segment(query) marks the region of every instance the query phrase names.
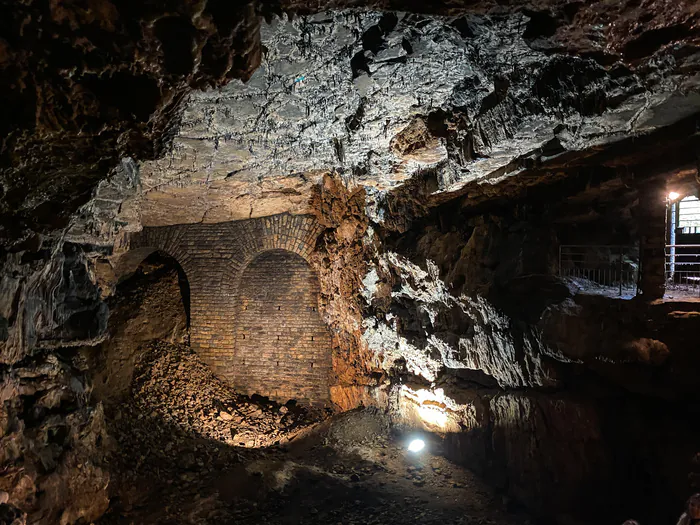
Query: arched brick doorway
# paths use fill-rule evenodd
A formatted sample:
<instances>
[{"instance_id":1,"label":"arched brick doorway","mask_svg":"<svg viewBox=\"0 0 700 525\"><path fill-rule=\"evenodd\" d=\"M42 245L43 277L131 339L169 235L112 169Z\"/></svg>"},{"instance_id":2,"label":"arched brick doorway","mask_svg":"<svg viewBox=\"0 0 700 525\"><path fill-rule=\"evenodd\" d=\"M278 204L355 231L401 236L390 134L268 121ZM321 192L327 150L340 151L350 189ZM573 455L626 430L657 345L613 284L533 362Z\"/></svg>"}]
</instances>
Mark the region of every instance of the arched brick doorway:
<instances>
[{"instance_id":1,"label":"arched brick doorway","mask_svg":"<svg viewBox=\"0 0 700 525\"><path fill-rule=\"evenodd\" d=\"M301 256L286 250L276 249L263 252L254 258L242 272L235 303L236 314L234 359L228 372L236 388L245 393L264 395L281 402L292 399L311 404L326 404L329 399L329 375L331 367L330 349L331 345L330 335L320 316L318 307L319 285L314 271Z\"/></svg>"},{"instance_id":2,"label":"arched brick doorway","mask_svg":"<svg viewBox=\"0 0 700 525\"><path fill-rule=\"evenodd\" d=\"M161 266L168 267L177 272L181 298L183 303L187 320L187 326L190 327L190 284L188 276L184 269L176 258L172 256L165 250L153 247L143 247L141 248L133 249L119 256L115 261L113 271L118 283L127 279L144 266Z\"/></svg>"}]
</instances>

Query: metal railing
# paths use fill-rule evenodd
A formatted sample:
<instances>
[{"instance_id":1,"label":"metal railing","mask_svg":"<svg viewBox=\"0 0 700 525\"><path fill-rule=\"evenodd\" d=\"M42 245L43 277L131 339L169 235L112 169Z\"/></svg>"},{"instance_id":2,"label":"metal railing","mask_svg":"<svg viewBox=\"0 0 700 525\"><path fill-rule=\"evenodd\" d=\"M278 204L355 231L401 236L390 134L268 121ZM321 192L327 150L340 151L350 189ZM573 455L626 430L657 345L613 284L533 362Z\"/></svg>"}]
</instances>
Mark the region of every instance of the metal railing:
<instances>
[{"instance_id":1,"label":"metal railing","mask_svg":"<svg viewBox=\"0 0 700 525\"><path fill-rule=\"evenodd\" d=\"M666 246L665 255L665 265L666 293L673 296L700 296L700 244L671 244Z\"/></svg>"},{"instance_id":2,"label":"metal railing","mask_svg":"<svg viewBox=\"0 0 700 525\"><path fill-rule=\"evenodd\" d=\"M585 292L608 295L636 295L639 272L639 249L635 246L613 245L561 245L559 249L559 262L558 269L559 275L572 281Z\"/></svg>"}]
</instances>

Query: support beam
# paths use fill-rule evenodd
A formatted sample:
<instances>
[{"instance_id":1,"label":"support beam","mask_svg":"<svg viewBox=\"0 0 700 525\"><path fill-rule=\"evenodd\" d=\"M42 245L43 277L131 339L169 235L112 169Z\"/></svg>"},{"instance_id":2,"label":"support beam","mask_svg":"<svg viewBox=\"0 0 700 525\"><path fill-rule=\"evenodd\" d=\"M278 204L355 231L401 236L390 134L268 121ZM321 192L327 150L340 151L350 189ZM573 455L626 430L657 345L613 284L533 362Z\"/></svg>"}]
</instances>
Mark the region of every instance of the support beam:
<instances>
[{"instance_id":1,"label":"support beam","mask_svg":"<svg viewBox=\"0 0 700 525\"><path fill-rule=\"evenodd\" d=\"M641 269L639 287L639 293L645 300L650 301L662 298L665 290L665 255L666 233L666 189L664 181L658 179L646 180L640 188L640 205L639 220L640 242L640 255Z\"/></svg>"}]
</instances>

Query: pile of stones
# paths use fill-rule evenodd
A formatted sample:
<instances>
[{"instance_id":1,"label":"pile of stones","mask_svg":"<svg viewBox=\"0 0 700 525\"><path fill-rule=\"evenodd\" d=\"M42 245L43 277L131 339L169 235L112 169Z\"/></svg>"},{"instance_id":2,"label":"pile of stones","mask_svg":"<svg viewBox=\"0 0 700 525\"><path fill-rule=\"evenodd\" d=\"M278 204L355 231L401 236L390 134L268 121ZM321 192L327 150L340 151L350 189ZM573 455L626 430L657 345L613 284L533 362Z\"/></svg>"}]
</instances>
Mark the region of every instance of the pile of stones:
<instances>
[{"instance_id":1,"label":"pile of stones","mask_svg":"<svg viewBox=\"0 0 700 525\"><path fill-rule=\"evenodd\" d=\"M146 346L134 372L130 399L110 414L110 434L116 439L114 461L120 462L124 468L117 469L126 474L137 470L142 475L146 472L171 483L177 483L177 479L188 481L199 475L237 463L267 448L282 445L307 430L327 415L324 411L298 407L292 402L282 405L258 396L249 397L240 394L213 375L188 346L157 341Z\"/></svg>"}]
</instances>

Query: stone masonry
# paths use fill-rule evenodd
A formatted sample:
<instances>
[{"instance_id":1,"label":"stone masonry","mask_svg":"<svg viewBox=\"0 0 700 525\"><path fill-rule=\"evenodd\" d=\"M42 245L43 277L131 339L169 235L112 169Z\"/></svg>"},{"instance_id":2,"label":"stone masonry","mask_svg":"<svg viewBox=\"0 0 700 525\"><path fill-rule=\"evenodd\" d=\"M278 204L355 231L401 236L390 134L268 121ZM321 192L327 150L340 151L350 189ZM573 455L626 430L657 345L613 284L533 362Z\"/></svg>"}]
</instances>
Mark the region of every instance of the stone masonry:
<instances>
[{"instance_id":1,"label":"stone masonry","mask_svg":"<svg viewBox=\"0 0 700 525\"><path fill-rule=\"evenodd\" d=\"M330 335L321 320L318 308L319 284L308 262L322 228L312 217L281 214L262 218L214 224L191 224L146 228L129 239L130 250L117 259L115 269L118 275L133 271L146 256L156 250L164 251L178 261L187 276L190 287L190 339L192 347L217 375L249 394L257 393L283 401L293 399L312 404L322 404L328 401L328 377L330 370ZM248 332L257 341L236 341L239 333ZM273 308L284 305L285 309L274 312ZM250 311L241 310L241 305L248 305ZM275 345L280 335L280 346ZM252 315L256 311L257 321Z\"/></svg>"},{"instance_id":2,"label":"stone masonry","mask_svg":"<svg viewBox=\"0 0 700 525\"><path fill-rule=\"evenodd\" d=\"M245 393L266 392L269 396L282 402L294 398L310 402L329 399L328 379L331 363L329 350L331 346L330 336L318 313L319 286L317 277L306 261L298 255L284 250L265 251L254 259L243 272L237 296L237 317L234 359L236 363L226 373L239 390Z\"/></svg>"}]
</instances>

